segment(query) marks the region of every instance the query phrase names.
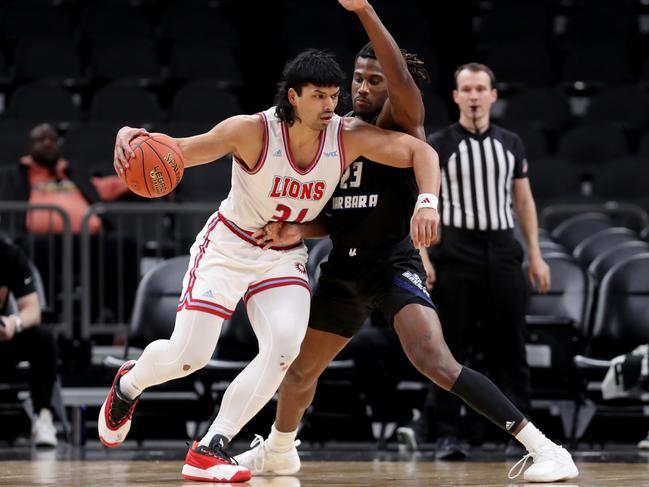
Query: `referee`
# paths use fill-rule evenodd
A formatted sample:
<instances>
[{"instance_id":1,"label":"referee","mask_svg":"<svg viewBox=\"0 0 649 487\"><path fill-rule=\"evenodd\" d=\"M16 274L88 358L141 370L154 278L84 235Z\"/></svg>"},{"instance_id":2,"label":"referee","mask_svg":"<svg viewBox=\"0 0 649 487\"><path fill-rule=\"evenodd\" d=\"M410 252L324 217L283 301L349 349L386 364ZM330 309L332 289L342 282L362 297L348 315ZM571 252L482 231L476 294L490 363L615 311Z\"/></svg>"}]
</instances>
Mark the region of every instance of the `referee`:
<instances>
[{"instance_id":1,"label":"referee","mask_svg":"<svg viewBox=\"0 0 649 487\"><path fill-rule=\"evenodd\" d=\"M460 363L466 362L468 347L472 346L484 354L485 364L493 380L521 411L528 413L530 406L530 378L525 349L525 313L527 289L521 267L524 251L514 236L514 225L518 222L527 245L528 275L530 283L544 293L548 290L550 281L549 266L542 259L538 242L537 214L527 175L527 162L522 142L516 134L490 123L490 110L497 97L494 74L489 67L478 63L470 63L459 67L454 74L456 88L452 94L460 112L460 121L430 135L428 141L438 152L442 171L441 208L442 239L431 255L434 265L429 271L429 285L433 286L434 300L438 305L445 338L453 354ZM451 395L437 393L436 426L438 437L436 455L438 459L462 458L466 455L457 438L461 402Z\"/></svg>"}]
</instances>

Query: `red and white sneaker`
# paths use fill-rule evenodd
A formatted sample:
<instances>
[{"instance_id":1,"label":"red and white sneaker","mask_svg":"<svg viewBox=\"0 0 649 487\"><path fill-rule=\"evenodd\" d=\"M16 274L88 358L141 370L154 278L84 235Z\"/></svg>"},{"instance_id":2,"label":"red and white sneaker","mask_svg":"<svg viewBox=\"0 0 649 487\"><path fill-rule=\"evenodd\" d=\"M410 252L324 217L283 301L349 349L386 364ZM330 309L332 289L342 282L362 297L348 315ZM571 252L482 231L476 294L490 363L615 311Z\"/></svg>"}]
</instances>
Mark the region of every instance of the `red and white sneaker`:
<instances>
[{"instance_id":1,"label":"red and white sneaker","mask_svg":"<svg viewBox=\"0 0 649 487\"><path fill-rule=\"evenodd\" d=\"M132 369L136 362L132 360L124 363L117 372L108 395L101 408L98 420L98 427L99 439L105 446L113 448L118 446L125 440L130 428L132 415L139 398L132 400L122 397L119 391L119 381L122 376L126 374Z\"/></svg>"},{"instance_id":2,"label":"red and white sneaker","mask_svg":"<svg viewBox=\"0 0 649 487\"><path fill-rule=\"evenodd\" d=\"M187 480L215 482L242 482L250 480L251 476L251 472L248 468L238 465L236 461L222 449L221 444L213 441L214 445L206 446L200 445L195 440L187 454L182 471L182 477Z\"/></svg>"}]
</instances>

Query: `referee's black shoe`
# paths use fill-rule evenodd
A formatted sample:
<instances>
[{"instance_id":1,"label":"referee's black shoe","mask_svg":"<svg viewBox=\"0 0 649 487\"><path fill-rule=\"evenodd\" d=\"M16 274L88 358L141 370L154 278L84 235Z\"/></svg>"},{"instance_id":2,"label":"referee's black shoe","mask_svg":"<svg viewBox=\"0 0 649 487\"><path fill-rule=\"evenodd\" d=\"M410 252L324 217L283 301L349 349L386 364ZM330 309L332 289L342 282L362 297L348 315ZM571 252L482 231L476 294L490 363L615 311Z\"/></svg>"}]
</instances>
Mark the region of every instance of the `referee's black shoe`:
<instances>
[{"instance_id":1,"label":"referee's black shoe","mask_svg":"<svg viewBox=\"0 0 649 487\"><path fill-rule=\"evenodd\" d=\"M454 436L443 436L437 439L435 447L435 460L445 460L449 461L465 459L469 454L461 442Z\"/></svg>"}]
</instances>

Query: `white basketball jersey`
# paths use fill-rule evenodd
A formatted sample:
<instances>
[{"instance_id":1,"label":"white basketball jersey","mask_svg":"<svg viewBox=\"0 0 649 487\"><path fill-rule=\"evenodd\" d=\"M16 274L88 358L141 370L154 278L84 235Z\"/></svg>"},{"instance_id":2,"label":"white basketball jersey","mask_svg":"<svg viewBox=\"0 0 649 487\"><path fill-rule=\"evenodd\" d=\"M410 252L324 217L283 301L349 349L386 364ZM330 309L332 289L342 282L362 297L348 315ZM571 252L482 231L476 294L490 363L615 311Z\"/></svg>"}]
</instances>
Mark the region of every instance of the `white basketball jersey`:
<instances>
[{"instance_id":1,"label":"white basketball jersey","mask_svg":"<svg viewBox=\"0 0 649 487\"><path fill-rule=\"evenodd\" d=\"M303 222L313 220L322 210L334 191L345 169L342 141L343 119L336 115L321 133L319 146L312 162L305 169L301 169L293 162L290 147L288 125L277 118L274 106L264 112L259 113L265 128L263 149L259 160L252 170L233 155L231 189L227 199L221 203L219 210L223 216L245 230L254 231L273 221Z\"/></svg>"}]
</instances>

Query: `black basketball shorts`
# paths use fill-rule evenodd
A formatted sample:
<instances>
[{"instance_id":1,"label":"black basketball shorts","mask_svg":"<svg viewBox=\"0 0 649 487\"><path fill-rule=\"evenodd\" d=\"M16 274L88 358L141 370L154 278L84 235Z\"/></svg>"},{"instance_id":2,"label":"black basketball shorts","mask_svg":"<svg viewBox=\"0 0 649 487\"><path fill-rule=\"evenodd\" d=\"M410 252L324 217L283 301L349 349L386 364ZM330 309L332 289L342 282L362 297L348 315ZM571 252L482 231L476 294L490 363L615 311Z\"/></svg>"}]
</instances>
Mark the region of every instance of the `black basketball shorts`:
<instances>
[{"instance_id":1,"label":"black basketball shorts","mask_svg":"<svg viewBox=\"0 0 649 487\"><path fill-rule=\"evenodd\" d=\"M328 262L322 264L319 284L312 298L309 327L351 338L359 329L374 310L380 311L387 322L392 326L395 315L407 304L414 303L436 309L426 289L426 275L418 252L411 248L406 251L397 252L383 256L349 257L337 256L334 250Z\"/></svg>"}]
</instances>

